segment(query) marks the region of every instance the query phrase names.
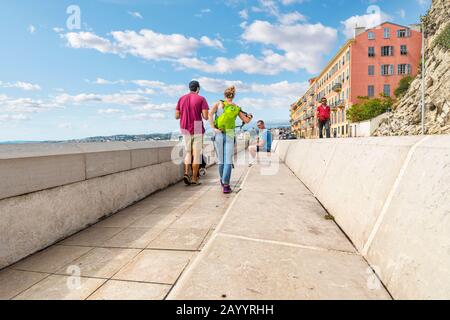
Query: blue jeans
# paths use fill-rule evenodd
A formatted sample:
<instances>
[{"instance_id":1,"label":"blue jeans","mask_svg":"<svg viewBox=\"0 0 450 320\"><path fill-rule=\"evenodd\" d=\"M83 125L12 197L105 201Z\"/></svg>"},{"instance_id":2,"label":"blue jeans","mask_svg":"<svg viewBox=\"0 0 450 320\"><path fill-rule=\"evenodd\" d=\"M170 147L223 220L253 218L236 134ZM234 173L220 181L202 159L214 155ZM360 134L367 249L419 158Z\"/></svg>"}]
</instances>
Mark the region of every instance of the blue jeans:
<instances>
[{"instance_id":1,"label":"blue jeans","mask_svg":"<svg viewBox=\"0 0 450 320\"><path fill-rule=\"evenodd\" d=\"M231 175L234 152L234 137L223 133L215 133L215 146L217 157L219 169L220 177L223 184L228 185L230 184Z\"/></svg>"}]
</instances>

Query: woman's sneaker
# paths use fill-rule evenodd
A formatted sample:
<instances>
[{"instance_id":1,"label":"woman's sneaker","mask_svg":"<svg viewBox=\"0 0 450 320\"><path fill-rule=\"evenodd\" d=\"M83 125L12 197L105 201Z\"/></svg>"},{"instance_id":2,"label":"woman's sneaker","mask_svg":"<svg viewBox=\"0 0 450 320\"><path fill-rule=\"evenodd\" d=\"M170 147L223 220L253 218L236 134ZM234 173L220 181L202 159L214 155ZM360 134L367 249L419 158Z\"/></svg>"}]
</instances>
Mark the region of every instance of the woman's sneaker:
<instances>
[{"instance_id":1,"label":"woman's sneaker","mask_svg":"<svg viewBox=\"0 0 450 320\"><path fill-rule=\"evenodd\" d=\"M223 188L223 193L228 194L232 192L232 191L229 185L224 185Z\"/></svg>"}]
</instances>

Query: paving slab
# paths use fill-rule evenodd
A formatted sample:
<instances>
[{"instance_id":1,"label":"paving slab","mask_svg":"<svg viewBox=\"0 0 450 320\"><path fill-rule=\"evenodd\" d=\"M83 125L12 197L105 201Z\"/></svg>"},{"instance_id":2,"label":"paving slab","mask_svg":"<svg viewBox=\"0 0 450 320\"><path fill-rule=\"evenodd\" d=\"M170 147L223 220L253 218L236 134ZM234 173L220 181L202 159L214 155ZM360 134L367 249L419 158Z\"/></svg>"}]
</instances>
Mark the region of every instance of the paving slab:
<instances>
[{"instance_id":1,"label":"paving slab","mask_svg":"<svg viewBox=\"0 0 450 320\"><path fill-rule=\"evenodd\" d=\"M66 245L85 246L98 247L103 245L106 241L110 239L121 231L123 230L123 228L109 227L101 227L93 226L80 232L60 242L59 244Z\"/></svg>"},{"instance_id":2,"label":"paving slab","mask_svg":"<svg viewBox=\"0 0 450 320\"><path fill-rule=\"evenodd\" d=\"M75 268L79 268L79 275L83 277L104 278L109 279L124 266L134 258L142 250L136 249L99 248L94 248L93 250L62 268L56 273L66 275L72 275L72 271Z\"/></svg>"},{"instance_id":3,"label":"paving slab","mask_svg":"<svg viewBox=\"0 0 450 320\"><path fill-rule=\"evenodd\" d=\"M163 300L169 291L171 287L170 285L155 284L151 283L136 282L109 280L87 299L90 300Z\"/></svg>"},{"instance_id":4,"label":"paving slab","mask_svg":"<svg viewBox=\"0 0 450 320\"><path fill-rule=\"evenodd\" d=\"M169 296L169 299L230 299L234 300L261 299L390 299L381 284L375 285L372 279L377 279L365 261L361 256L333 251L319 250L314 250L297 247L237 238L218 234L212 243L194 264L187 277L183 277L177 284Z\"/></svg>"},{"instance_id":5,"label":"paving slab","mask_svg":"<svg viewBox=\"0 0 450 320\"><path fill-rule=\"evenodd\" d=\"M275 241L285 242L308 246L315 246L330 249L355 252L355 249L335 223L325 218L327 214L317 200L309 196L305 199L300 195L288 193L278 193L256 192L245 189L240 194L222 227L219 232Z\"/></svg>"},{"instance_id":6,"label":"paving slab","mask_svg":"<svg viewBox=\"0 0 450 320\"><path fill-rule=\"evenodd\" d=\"M148 228L163 229L169 226L181 216L183 212L175 212L171 211L170 213L152 214L141 218L132 223L131 227L138 228Z\"/></svg>"},{"instance_id":7,"label":"paving slab","mask_svg":"<svg viewBox=\"0 0 450 320\"><path fill-rule=\"evenodd\" d=\"M160 249L183 250L192 250L190 251L198 250L209 230L210 229L184 228L169 228L164 230L161 234L150 243L147 248L152 249Z\"/></svg>"},{"instance_id":8,"label":"paving slab","mask_svg":"<svg viewBox=\"0 0 450 320\"><path fill-rule=\"evenodd\" d=\"M12 269L5 269L0 272L0 300L6 300L11 299L17 295L31 287L35 284L47 277L49 274L33 272L21 271L16 270Z\"/></svg>"},{"instance_id":9,"label":"paving slab","mask_svg":"<svg viewBox=\"0 0 450 320\"><path fill-rule=\"evenodd\" d=\"M149 243L157 237L164 229L162 228L137 228L131 227L125 229L107 241L103 245L104 247L119 248L134 248L143 249L147 247Z\"/></svg>"},{"instance_id":10,"label":"paving slab","mask_svg":"<svg viewBox=\"0 0 450 320\"><path fill-rule=\"evenodd\" d=\"M105 282L106 280L102 279L84 278L75 278L67 276L57 275L51 275L32 287L14 298L14 300L84 300Z\"/></svg>"},{"instance_id":11,"label":"paving slab","mask_svg":"<svg viewBox=\"0 0 450 320\"><path fill-rule=\"evenodd\" d=\"M11 266L11 268L16 270L31 271L47 273L54 273L62 267L75 260L90 251L92 247L64 246L60 245L55 245L29 257Z\"/></svg>"},{"instance_id":12,"label":"paving slab","mask_svg":"<svg viewBox=\"0 0 450 320\"><path fill-rule=\"evenodd\" d=\"M189 262L192 256L192 252L182 251L150 250L145 250L136 257L126 266L115 275L112 279L123 280L145 282L164 284L174 284L181 273Z\"/></svg>"}]
</instances>

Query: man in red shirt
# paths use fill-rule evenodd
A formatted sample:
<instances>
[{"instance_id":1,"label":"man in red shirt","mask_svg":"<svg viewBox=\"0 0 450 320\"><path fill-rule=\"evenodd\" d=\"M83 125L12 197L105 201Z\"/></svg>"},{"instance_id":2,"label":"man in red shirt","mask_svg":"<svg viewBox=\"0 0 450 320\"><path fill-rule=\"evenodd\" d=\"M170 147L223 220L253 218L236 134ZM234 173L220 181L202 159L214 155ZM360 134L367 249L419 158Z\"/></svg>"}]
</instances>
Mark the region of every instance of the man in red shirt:
<instances>
[{"instance_id":1,"label":"man in red shirt","mask_svg":"<svg viewBox=\"0 0 450 320\"><path fill-rule=\"evenodd\" d=\"M184 164L185 162L185 169L184 182L188 185L198 185L198 174L201 161L201 153L203 145L203 136L205 131L203 123L203 119L208 121L208 114L209 108L206 99L199 95L200 89L200 85L198 81L191 81L189 85L190 93L183 96L179 99L176 109L175 118L180 120L180 127L185 146L186 154ZM189 174L192 163L192 178Z\"/></svg>"},{"instance_id":2,"label":"man in red shirt","mask_svg":"<svg viewBox=\"0 0 450 320\"><path fill-rule=\"evenodd\" d=\"M318 106L317 111L317 115L319 130L319 138L323 138L323 128L325 128L326 132L326 137L330 139L330 116L331 110L329 106L327 104L327 100L324 96L321 100L321 105Z\"/></svg>"}]
</instances>

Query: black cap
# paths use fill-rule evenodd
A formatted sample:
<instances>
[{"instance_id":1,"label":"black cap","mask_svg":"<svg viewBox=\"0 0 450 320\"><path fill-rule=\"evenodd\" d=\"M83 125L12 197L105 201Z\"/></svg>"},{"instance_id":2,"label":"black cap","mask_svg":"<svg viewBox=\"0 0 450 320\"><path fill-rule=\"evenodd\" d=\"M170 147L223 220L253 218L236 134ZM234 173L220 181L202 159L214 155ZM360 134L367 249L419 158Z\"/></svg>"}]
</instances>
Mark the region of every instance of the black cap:
<instances>
[{"instance_id":1,"label":"black cap","mask_svg":"<svg viewBox=\"0 0 450 320\"><path fill-rule=\"evenodd\" d=\"M189 89L192 91L197 91L198 88L200 88L200 85L198 81L194 80L190 82L189 85Z\"/></svg>"}]
</instances>

